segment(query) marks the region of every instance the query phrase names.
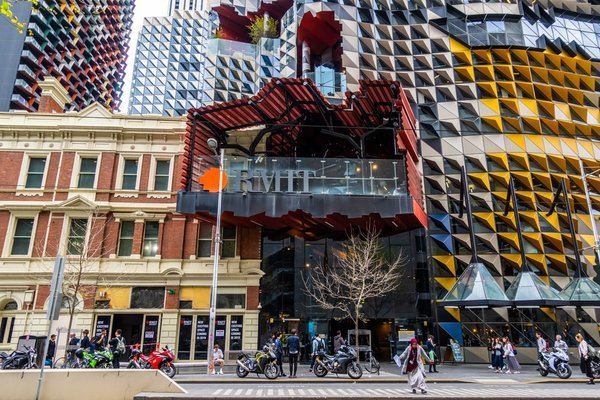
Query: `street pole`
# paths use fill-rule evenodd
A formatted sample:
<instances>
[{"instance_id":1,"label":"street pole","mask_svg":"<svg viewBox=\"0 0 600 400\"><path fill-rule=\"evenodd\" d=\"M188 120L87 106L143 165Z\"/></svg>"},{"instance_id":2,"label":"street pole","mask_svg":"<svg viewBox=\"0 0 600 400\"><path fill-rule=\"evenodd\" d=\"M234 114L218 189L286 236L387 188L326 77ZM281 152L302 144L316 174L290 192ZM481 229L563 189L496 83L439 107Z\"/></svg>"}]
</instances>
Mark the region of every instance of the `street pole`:
<instances>
[{"instance_id":1,"label":"street pole","mask_svg":"<svg viewBox=\"0 0 600 400\"><path fill-rule=\"evenodd\" d=\"M213 267L213 271L211 291L208 341L207 358L208 362L207 369L207 374L210 373L210 360L214 346L215 339L217 295L218 279L218 273L220 257L221 231L222 195L223 187L224 149L220 148L219 173L219 185L216 223L215 244L215 251Z\"/></svg>"},{"instance_id":2,"label":"street pole","mask_svg":"<svg viewBox=\"0 0 600 400\"><path fill-rule=\"evenodd\" d=\"M600 265L600 247L597 228L593 212L592 204L588 189L587 181L587 177L592 174L585 174L584 167L582 160L579 160L582 180L586 199L589 214L594 238L594 250L596 257L596 265Z\"/></svg>"}]
</instances>

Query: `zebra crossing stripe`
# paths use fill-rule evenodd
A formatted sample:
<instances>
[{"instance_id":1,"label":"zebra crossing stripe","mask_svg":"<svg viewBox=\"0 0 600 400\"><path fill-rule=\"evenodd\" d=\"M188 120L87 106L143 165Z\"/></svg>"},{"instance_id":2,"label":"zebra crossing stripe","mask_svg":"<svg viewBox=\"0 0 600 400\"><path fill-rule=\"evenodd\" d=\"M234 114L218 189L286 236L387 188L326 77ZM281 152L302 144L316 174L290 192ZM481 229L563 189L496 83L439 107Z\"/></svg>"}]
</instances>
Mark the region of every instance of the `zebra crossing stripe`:
<instances>
[{"instance_id":1,"label":"zebra crossing stripe","mask_svg":"<svg viewBox=\"0 0 600 400\"><path fill-rule=\"evenodd\" d=\"M221 393L223 389L218 389L212 394L216 396L220 394Z\"/></svg>"},{"instance_id":2,"label":"zebra crossing stripe","mask_svg":"<svg viewBox=\"0 0 600 400\"><path fill-rule=\"evenodd\" d=\"M234 389L228 389L222 394L226 396L230 394L233 390Z\"/></svg>"},{"instance_id":3,"label":"zebra crossing stripe","mask_svg":"<svg viewBox=\"0 0 600 400\"><path fill-rule=\"evenodd\" d=\"M248 396L250 396L254 390L255 389L249 389L247 390L245 395ZM215 394L216 396L216 393Z\"/></svg>"}]
</instances>

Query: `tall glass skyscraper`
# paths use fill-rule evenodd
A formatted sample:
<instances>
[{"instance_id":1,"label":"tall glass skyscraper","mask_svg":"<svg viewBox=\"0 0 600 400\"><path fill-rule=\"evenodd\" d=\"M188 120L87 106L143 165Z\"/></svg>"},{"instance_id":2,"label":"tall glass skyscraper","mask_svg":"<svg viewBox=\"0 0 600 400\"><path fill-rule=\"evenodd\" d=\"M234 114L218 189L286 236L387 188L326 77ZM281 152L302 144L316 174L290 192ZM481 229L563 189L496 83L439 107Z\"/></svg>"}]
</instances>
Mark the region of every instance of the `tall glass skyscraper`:
<instances>
[{"instance_id":1,"label":"tall glass skyscraper","mask_svg":"<svg viewBox=\"0 0 600 400\"><path fill-rule=\"evenodd\" d=\"M56 0L41 1L32 9L31 2L16 2L13 10L20 20L26 22L26 27L21 34L9 23L0 23L0 53L3 59L0 69L0 111L15 110L35 111L38 107L41 91L37 84L45 75L57 78L72 98L71 109L78 110L96 101L114 111L119 108L125 69L130 31L135 0L90 0L75 2L67 2Z\"/></svg>"}]
</instances>

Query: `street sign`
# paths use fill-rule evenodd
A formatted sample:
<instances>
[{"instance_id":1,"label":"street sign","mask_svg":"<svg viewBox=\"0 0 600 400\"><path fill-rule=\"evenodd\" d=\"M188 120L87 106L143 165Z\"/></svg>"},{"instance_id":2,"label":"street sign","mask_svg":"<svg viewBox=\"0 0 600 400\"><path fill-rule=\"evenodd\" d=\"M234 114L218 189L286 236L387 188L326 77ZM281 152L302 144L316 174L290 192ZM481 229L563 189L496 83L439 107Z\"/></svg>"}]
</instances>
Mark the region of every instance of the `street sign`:
<instances>
[{"instance_id":1,"label":"street sign","mask_svg":"<svg viewBox=\"0 0 600 400\"><path fill-rule=\"evenodd\" d=\"M47 320L58 320L62 303L62 287L65 263L65 258L62 256L58 256L55 261L54 270L51 281L51 286L47 311Z\"/></svg>"}]
</instances>

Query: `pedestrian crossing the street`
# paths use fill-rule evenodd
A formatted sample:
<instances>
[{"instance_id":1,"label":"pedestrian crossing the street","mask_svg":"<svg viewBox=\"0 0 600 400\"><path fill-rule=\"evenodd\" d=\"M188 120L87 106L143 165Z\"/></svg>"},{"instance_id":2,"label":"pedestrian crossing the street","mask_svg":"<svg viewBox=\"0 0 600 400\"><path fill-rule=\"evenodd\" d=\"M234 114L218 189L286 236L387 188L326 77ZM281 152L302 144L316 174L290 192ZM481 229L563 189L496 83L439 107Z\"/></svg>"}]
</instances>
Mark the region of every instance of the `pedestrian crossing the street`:
<instances>
[{"instance_id":1,"label":"pedestrian crossing the street","mask_svg":"<svg viewBox=\"0 0 600 400\"><path fill-rule=\"evenodd\" d=\"M406 387L386 388L356 387L344 388L317 386L313 388L303 387L281 387L273 388L263 387L241 388L217 388L210 395L216 397L258 397L265 396L306 398L341 397L361 397L384 398L405 397L412 394ZM448 398L480 398L501 396L505 398L536 398L551 397L555 398L559 396L566 398L598 398L598 393L593 390L588 390L584 387L580 388L569 385L562 388L524 387L517 386L513 387L498 386L489 388L482 388L475 386L451 386L437 387L430 385L428 392L429 397Z\"/></svg>"}]
</instances>

